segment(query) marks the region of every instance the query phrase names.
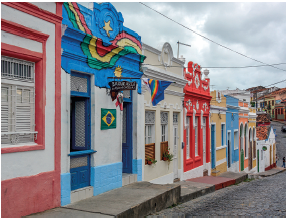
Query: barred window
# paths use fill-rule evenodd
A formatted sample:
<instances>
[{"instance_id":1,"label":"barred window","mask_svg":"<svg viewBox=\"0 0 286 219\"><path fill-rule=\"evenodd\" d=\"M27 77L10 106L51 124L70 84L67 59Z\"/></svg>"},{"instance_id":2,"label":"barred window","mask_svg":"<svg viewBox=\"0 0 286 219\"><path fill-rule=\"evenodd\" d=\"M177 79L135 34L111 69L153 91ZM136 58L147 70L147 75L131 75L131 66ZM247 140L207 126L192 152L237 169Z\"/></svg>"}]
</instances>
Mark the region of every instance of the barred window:
<instances>
[{"instance_id":1,"label":"barred window","mask_svg":"<svg viewBox=\"0 0 286 219\"><path fill-rule=\"evenodd\" d=\"M35 85L34 80L34 63L9 57L1 56L1 126L1 143L2 147L6 145L23 143L34 142L35 138L35 104L34 102L35 98L34 89Z\"/></svg>"}]
</instances>

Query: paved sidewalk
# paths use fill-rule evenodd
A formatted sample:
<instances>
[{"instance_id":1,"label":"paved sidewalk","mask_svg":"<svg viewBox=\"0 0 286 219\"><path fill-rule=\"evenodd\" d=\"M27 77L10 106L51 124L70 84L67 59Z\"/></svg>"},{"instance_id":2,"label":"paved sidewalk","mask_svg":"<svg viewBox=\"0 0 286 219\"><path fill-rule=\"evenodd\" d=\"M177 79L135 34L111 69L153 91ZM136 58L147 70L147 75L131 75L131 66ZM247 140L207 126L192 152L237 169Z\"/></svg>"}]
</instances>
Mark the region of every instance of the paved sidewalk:
<instances>
[{"instance_id":1,"label":"paved sidewalk","mask_svg":"<svg viewBox=\"0 0 286 219\"><path fill-rule=\"evenodd\" d=\"M181 187L177 184L164 184L166 185L153 184L149 182L136 182L126 186L116 189L110 191L75 203L64 206L64 207L48 210L44 212L33 214L26 217L44 218L51 217L55 218L70 217L82 217L80 218L89 217L132 217L130 218L139 217L144 217L144 216L164 209L168 207L179 203Z\"/></svg>"}]
</instances>

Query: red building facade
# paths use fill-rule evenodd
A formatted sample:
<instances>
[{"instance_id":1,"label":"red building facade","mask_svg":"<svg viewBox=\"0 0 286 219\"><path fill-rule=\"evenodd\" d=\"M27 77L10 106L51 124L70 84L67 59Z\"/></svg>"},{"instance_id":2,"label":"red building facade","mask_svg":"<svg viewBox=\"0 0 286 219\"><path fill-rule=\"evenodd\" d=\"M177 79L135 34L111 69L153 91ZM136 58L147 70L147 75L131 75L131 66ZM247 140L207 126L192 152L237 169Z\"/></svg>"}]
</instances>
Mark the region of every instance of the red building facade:
<instances>
[{"instance_id":1,"label":"red building facade","mask_svg":"<svg viewBox=\"0 0 286 219\"><path fill-rule=\"evenodd\" d=\"M184 97L184 137L183 164L184 168L183 179L192 178L210 174L210 103L211 99L210 92L210 80L208 77L208 70L204 70L205 77L203 80L202 77L201 67L197 64L190 61L186 70L185 68L185 78L188 82L184 89L185 96Z\"/></svg>"}]
</instances>

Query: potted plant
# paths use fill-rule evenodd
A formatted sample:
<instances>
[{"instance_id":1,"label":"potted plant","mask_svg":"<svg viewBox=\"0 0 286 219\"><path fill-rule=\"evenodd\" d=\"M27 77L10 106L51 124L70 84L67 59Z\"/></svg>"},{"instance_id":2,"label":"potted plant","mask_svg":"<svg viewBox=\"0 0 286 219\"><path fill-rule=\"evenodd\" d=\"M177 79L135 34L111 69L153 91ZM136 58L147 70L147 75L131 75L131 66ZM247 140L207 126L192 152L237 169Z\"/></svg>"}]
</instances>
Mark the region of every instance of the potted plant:
<instances>
[{"instance_id":1,"label":"potted plant","mask_svg":"<svg viewBox=\"0 0 286 219\"><path fill-rule=\"evenodd\" d=\"M147 157L147 164L150 165L154 164L158 161L152 158L148 157Z\"/></svg>"},{"instance_id":2,"label":"potted plant","mask_svg":"<svg viewBox=\"0 0 286 219\"><path fill-rule=\"evenodd\" d=\"M173 159L174 155L172 154L170 154L170 148L169 148L163 153L163 157L162 157L164 161L166 161L171 162Z\"/></svg>"}]
</instances>

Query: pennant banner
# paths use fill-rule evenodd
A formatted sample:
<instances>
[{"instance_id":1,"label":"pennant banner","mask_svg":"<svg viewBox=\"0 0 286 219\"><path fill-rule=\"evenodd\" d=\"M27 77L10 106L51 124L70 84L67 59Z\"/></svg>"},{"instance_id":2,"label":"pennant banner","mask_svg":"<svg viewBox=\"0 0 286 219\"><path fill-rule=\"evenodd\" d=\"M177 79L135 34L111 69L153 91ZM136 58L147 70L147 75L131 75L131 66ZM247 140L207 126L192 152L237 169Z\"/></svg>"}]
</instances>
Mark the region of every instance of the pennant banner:
<instances>
[{"instance_id":1,"label":"pennant banner","mask_svg":"<svg viewBox=\"0 0 286 219\"><path fill-rule=\"evenodd\" d=\"M107 109L101 108L101 130L111 129L115 129L116 127L116 109Z\"/></svg>"},{"instance_id":2,"label":"pennant banner","mask_svg":"<svg viewBox=\"0 0 286 219\"><path fill-rule=\"evenodd\" d=\"M143 78L142 81L145 85L148 91L150 91L151 95L151 99L153 106L155 106L161 101L164 99L164 91L172 82L168 81L164 81L149 79Z\"/></svg>"}]
</instances>

